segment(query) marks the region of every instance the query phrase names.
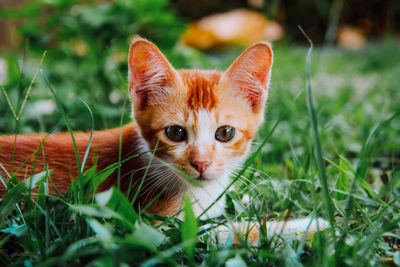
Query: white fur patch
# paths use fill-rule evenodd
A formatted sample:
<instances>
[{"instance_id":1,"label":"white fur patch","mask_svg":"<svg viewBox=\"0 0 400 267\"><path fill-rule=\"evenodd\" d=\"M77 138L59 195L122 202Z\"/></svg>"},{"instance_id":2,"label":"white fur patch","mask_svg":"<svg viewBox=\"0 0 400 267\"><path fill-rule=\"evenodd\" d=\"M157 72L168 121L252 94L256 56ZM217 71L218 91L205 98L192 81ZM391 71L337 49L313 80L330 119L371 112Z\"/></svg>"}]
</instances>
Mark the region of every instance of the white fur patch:
<instances>
[{"instance_id":1,"label":"white fur patch","mask_svg":"<svg viewBox=\"0 0 400 267\"><path fill-rule=\"evenodd\" d=\"M328 228L329 224L325 219L319 218L317 224L317 220L308 217L297 219L289 220L285 222L281 221L277 222L267 222L267 234L270 236L282 233L296 233L301 234L306 232L309 233L314 233L319 230L321 231ZM225 243L230 236L238 234L245 236L248 231L257 232L256 238L248 241L253 245L258 245L259 241L259 225L255 223L249 222L236 222L229 226L225 225L221 225L212 230L213 233L220 243ZM210 225L207 225L206 228L210 228Z\"/></svg>"},{"instance_id":2,"label":"white fur patch","mask_svg":"<svg viewBox=\"0 0 400 267\"><path fill-rule=\"evenodd\" d=\"M278 233L282 231L284 233L302 233L307 231L309 233L313 233L317 231L319 228L319 230L323 230L329 227L329 223L325 220L321 218L318 218L318 223L316 219L307 218L298 218L300 219L295 219L289 220L285 222L268 222L267 225L268 233Z\"/></svg>"},{"instance_id":3,"label":"white fur patch","mask_svg":"<svg viewBox=\"0 0 400 267\"><path fill-rule=\"evenodd\" d=\"M216 127L215 120L215 116L214 116L208 111L203 109L199 109L196 115L199 127L196 130L196 135L194 139L194 144L198 149L200 155L204 155L206 152L205 150L210 146L206 144L211 144L215 141L214 136L214 132Z\"/></svg>"},{"instance_id":4,"label":"white fur patch","mask_svg":"<svg viewBox=\"0 0 400 267\"><path fill-rule=\"evenodd\" d=\"M229 175L225 175L219 179L215 179L208 181L201 187L193 185L188 186L186 191L189 196L191 196L193 203L193 208L195 216L198 216L215 201L223 192L229 184ZM200 219L205 219L217 217L223 214L225 209L225 196L222 196Z\"/></svg>"}]
</instances>

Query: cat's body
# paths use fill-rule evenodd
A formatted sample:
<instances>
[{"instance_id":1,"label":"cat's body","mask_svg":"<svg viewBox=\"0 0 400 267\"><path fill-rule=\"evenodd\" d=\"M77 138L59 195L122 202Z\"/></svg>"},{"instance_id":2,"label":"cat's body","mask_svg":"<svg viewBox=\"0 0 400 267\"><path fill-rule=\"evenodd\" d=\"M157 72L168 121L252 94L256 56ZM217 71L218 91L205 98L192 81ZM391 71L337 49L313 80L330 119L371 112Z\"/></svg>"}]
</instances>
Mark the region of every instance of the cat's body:
<instances>
[{"instance_id":1,"label":"cat's body","mask_svg":"<svg viewBox=\"0 0 400 267\"><path fill-rule=\"evenodd\" d=\"M183 194L189 194L194 202L195 215L199 215L227 188L232 172L238 169L247 157L251 143L263 119L272 62L272 50L267 43L257 43L246 50L231 66L226 72L195 70L175 70L154 44L139 38L132 43L128 60L129 64L129 90L132 101L135 122L122 128L95 132L85 170L95 162L100 170L118 161L121 135L121 159L123 160L135 154L160 148L156 153L138 200L139 205L144 205L164 189L163 195L150 207L149 212L164 215L171 215L180 210ZM19 179L29 176L34 165L36 171L42 171L44 167L43 154L48 168L54 171L50 177L59 192L65 193L72 180L77 176L77 163L70 135L66 133L51 135L18 135L14 147L14 136L0 136L0 161L9 172L18 174ZM149 162L152 153L144 153L125 162L121 168L121 190L127 190L130 179L137 185L142 178ZM90 133L75 133L75 137L81 160L88 144ZM222 198L202 217L214 217L222 214L224 210L224 198ZM118 172L114 172L98 189L105 190L116 184ZM198 181L203 187L197 186L164 164L167 163ZM43 141L43 151L37 153L36 164L33 157L26 162L30 155L40 146ZM0 184L0 197L6 193L4 186ZM8 177L4 171L0 170L3 176Z\"/></svg>"},{"instance_id":2,"label":"cat's body","mask_svg":"<svg viewBox=\"0 0 400 267\"><path fill-rule=\"evenodd\" d=\"M78 175L76 158L70 133L59 133L50 135L42 134L22 135L18 136L10 135L0 137L1 148L0 153L0 162L6 168L8 173L15 173L20 180L31 175L33 167L36 173L44 170L44 158L48 169L53 171L51 177L52 182L59 193L65 194L72 181ZM121 159L122 163L120 176L121 190L126 190L129 186L130 179L133 178L133 185L138 185L142 178L147 168L151 155L146 151L144 142L138 131L137 125L130 124L120 128L112 129L94 132L90 151L84 169L86 170L96 164L99 171L118 161L119 157L120 137L121 135ZM179 211L183 193L189 191L180 184L173 185L166 180L165 183L157 183L149 178L165 173L171 173L169 167L162 165L157 159L153 159L153 163L150 167L142 189L143 193L139 195L138 203L144 206L162 190L166 190L158 202L149 209L149 212L161 215L171 215ZM73 133L80 156L81 161L89 143L90 133ZM220 188L217 194L212 194L202 197L204 205L209 204L212 195L218 195L223 189L220 184L216 185L209 182L202 187L209 192L216 188ZM117 170L106 181L99 186L98 190L102 191L117 185ZM219 210L212 209L214 216L223 212L223 205L215 205ZM6 189L1 183L0 188L0 198L6 193ZM51 194L57 194L52 184L49 188ZM196 186L191 186L193 194L200 194L195 190ZM7 172L0 170L3 177L7 177ZM132 192L137 188L133 186ZM14 140L16 140L14 151ZM202 211L198 209L197 214ZM132 158L125 162L127 158Z\"/></svg>"}]
</instances>

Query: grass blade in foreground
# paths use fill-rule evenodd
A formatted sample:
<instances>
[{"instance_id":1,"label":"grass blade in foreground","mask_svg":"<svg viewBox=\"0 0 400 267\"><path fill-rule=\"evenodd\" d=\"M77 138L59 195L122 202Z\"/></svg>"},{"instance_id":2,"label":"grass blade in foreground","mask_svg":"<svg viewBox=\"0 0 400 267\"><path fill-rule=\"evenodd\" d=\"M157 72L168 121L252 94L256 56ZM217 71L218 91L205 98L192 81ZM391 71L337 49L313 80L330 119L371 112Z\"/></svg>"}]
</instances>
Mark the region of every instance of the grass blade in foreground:
<instances>
[{"instance_id":1,"label":"grass blade in foreground","mask_svg":"<svg viewBox=\"0 0 400 267\"><path fill-rule=\"evenodd\" d=\"M303 30L299 25L299 29L306 38L310 44L309 50L308 50L306 58L306 80L307 100L307 104L312 127L312 131L315 144L316 162L318 167L319 175L320 182L322 186L324 202L325 209L328 216L329 222L331 226L332 238L336 244L335 233L335 223L334 218L332 201L329 195L329 193L325 167L323 160L322 152L319 135L317 117L313 106L311 92L310 69L310 60L313 47L312 41Z\"/></svg>"},{"instance_id":2,"label":"grass blade in foreground","mask_svg":"<svg viewBox=\"0 0 400 267\"><path fill-rule=\"evenodd\" d=\"M185 248L184 248L188 258L190 265L194 265L194 251L195 247L198 228L198 224L197 219L194 214L193 211L191 201L189 197L190 196L185 196L184 201L184 220L181 227L182 241L186 244Z\"/></svg>"},{"instance_id":3,"label":"grass blade in foreground","mask_svg":"<svg viewBox=\"0 0 400 267\"><path fill-rule=\"evenodd\" d=\"M16 186L9 190L3 198L1 202L0 208L0 218L2 219L7 216L9 216L15 205L23 198L23 194L27 192L32 190L32 189L45 181L46 177L50 175L52 171L44 171L37 174L23 181L18 183Z\"/></svg>"},{"instance_id":4,"label":"grass blade in foreground","mask_svg":"<svg viewBox=\"0 0 400 267\"><path fill-rule=\"evenodd\" d=\"M43 70L44 69L40 69L40 73L45 83L50 90L54 97L57 106L62 114L65 125L67 129L71 136L72 141L76 159L77 164L78 176L78 181L82 181L81 180L80 178L82 174L81 169L81 165L79 153L71 125L68 118L66 114L67 113L64 105L55 92ZM80 189L79 199L82 201L83 197L84 198L82 189L81 191ZM81 182L80 184L80 188L83 188L83 184Z\"/></svg>"}]
</instances>

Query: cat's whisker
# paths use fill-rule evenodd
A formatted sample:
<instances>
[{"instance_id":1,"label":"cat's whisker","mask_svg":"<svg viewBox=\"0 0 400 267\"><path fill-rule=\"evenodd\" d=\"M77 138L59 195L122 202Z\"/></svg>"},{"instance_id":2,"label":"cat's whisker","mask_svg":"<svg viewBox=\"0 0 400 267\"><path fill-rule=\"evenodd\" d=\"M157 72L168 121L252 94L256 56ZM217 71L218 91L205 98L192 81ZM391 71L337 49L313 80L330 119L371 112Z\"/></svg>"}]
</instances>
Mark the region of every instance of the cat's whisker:
<instances>
[{"instance_id":1,"label":"cat's whisker","mask_svg":"<svg viewBox=\"0 0 400 267\"><path fill-rule=\"evenodd\" d=\"M253 196L260 195L260 192L259 192L252 187L254 186L250 186L248 187L242 188L238 188L238 190L233 191L237 194L238 198L239 196L246 193L247 192L251 192L249 193ZM240 182L247 185L249 185L246 182L242 181Z\"/></svg>"},{"instance_id":2,"label":"cat's whisker","mask_svg":"<svg viewBox=\"0 0 400 267\"><path fill-rule=\"evenodd\" d=\"M153 179L149 179L145 185L144 185L139 194L139 196L145 195L145 194L149 192L151 196L151 193L153 191L157 191L154 189L160 188L162 187L167 188L167 186L170 182L170 181L175 179L170 179L171 177L173 178L177 175L174 172L168 169L167 168L163 174L164 177L161 178L159 173L159 175L152 176ZM153 182L151 181L156 180Z\"/></svg>"},{"instance_id":3,"label":"cat's whisker","mask_svg":"<svg viewBox=\"0 0 400 267\"><path fill-rule=\"evenodd\" d=\"M149 168L149 166L144 166L140 168L131 170L132 171L126 172L123 176L122 174L121 179L126 178L124 177L129 176L135 173L139 172L143 170L149 169L148 176L153 177L153 176L157 177L158 173L156 171L162 167L164 165L155 163L156 164L151 164Z\"/></svg>"},{"instance_id":4,"label":"cat's whisker","mask_svg":"<svg viewBox=\"0 0 400 267\"><path fill-rule=\"evenodd\" d=\"M154 184L153 180L154 182L155 180L158 184L159 183L163 181L163 179L160 179L160 174L161 176L162 172L159 172L153 175L148 176L144 178L144 183L141 189L140 189L141 191L139 196L141 196L143 194L143 190L145 190L145 189L153 186ZM135 192L131 192L130 197L133 197L133 193L134 195L136 192L136 190L131 190ZM137 186L139 186L140 182L137 181Z\"/></svg>"},{"instance_id":5,"label":"cat's whisker","mask_svg":"<svg viewBox=\"0 0 400 267\"><path fill-rule=\"evenodd\" d=\"M240 181L245 184L249 185L250 187L243 188L241 193L246 190L249 190L253 193L251 194L257 195L255 194L260 195L261 193L261 192L256 185L255 183L250 180L246 177L242 175L239 177L239 181ZM239 174L234 172L235 175L237 175Z\"/></svg>"},{"instance_id":6,"label":"cat's whisker","mask_svg":"<svg viewBox=\"0 0 400 267\"><path fill-rule=\"evenodd\" d=\"M249 186L250 187L243 188L240 193L244 192L248 190L253 194L251 195L258 195L262 194L262 193L258 187L257 186L257 185L250 181L246 178L245 177L241 177L241 182Z\"/></svg>"},{"instance_id":7,"label":"cat's whisker","mask_svg":"<svg viewBox=\"0 0 400 267\"><path fill-rule=\"evenodd\" d=\"M267 179L271 178L271 176L265 172L256 168L252 167L249 167L249 169L251 169L255 171L257 175L258 173L260 176L261 177ZM263 174L264 176L264 177L262 176Z\"/></svg>"}]
</instances>

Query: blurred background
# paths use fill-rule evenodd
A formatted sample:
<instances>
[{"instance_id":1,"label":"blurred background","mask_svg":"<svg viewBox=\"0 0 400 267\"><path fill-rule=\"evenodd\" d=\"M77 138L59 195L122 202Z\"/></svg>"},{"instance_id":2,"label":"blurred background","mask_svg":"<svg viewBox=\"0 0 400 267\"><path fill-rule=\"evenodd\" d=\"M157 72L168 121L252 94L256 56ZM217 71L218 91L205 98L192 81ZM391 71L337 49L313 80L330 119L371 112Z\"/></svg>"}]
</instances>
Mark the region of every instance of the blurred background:
<instances>
[{"instance_id":1,"label":"blurred background","mask_svg":"<svg viewBox=\"0 0 400 267\"><path fill-rule=\"evenodd\" d=\"M399 89L400 57L400 0L286 0L234 0L230 1L214 0L118 0L114 1L56 0L0 0L0 83L2 91L0 95L0 133L28 132L65 130L61 118L60 112L48 87L37 72L43 53L47 51L41 66L64 106L70 118L73 129L86 131L92 128L89 111L81 101L88 103L94 117L94 129L115 127L130 120L130 105L127 95L127 66L126 61L130 40L137 34L156 43L175 68L207 68L224 70L242 52L245 47L258 40L267 40L273 42L275 54L267 121L281 119L273 145L266 150L275 150L278 161L283 154L303 149L308 139L309 123L307 119L304 88L305 56L309 44L298 28L299 24L316 44L311 67L313 87L322 129L322 138L330 144L332 153L338 148L342 148L348 153L357 153L374 124L386 118L398 109L400 101ZM400 144L399 131L394 129L382 137L382 143L389 138L392 142L380 147L386 151ZM17 116L22 106L23 111L19 120L14 119L12 108Z\"/></svg>"}]
</instances>

